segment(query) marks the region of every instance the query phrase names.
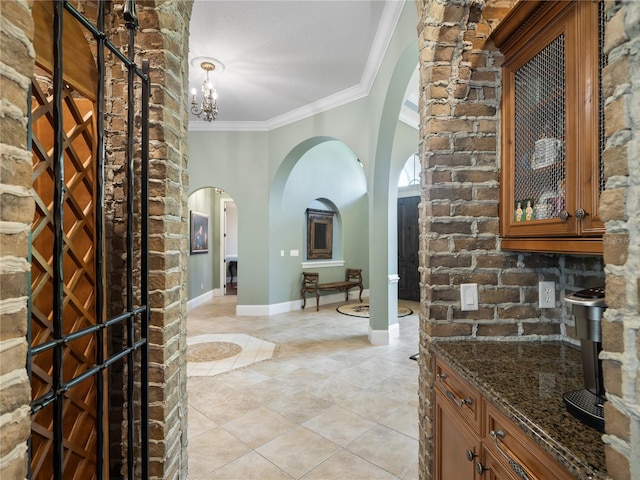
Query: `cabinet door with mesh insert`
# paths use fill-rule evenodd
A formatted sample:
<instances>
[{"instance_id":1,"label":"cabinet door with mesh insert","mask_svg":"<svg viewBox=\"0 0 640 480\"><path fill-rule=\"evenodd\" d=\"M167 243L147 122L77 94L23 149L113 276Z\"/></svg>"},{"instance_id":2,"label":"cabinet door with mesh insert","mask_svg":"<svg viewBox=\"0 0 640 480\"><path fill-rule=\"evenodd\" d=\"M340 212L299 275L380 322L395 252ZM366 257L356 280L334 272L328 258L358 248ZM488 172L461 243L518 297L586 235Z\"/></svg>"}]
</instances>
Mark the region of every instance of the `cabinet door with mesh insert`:
<instances>
[{"instance_id":1,"label":"cabinet door with mesh insert","mask_svg":"<svg viewBox=\"0 0 640 480\"><path fill-rule=\"evenodd\" d=\"M500 48L505 54L503 74L501 196L501 235L506 238L534 237L545 238L563 237L568 238L602 233L593 228L601 182L599 126L598 78L598 5L592 2L548 2Z\"/></svg>"}]
</instances>

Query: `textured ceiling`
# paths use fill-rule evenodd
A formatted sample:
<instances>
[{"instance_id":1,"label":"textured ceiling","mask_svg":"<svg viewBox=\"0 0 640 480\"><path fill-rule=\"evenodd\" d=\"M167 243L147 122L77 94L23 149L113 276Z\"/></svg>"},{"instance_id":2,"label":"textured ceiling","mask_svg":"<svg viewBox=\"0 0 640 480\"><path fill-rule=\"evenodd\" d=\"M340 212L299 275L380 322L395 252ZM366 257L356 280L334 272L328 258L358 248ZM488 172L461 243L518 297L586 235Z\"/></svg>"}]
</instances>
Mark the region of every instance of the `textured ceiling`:
<instances>
[{"instance_id":1,"label":"textured ceiling","mask_svg":"<svg viewBox=\"0 0 640 480\"><path fill-rule=\"evenodd\" d=\"M212 124L191 117L190 129L271 129L314 114L368 94L404 2L395 0L195 0L190 27L190 88L200 89L204 76L196 57L212 57L225 64L224 72L213 76L218 94L219 116Z\"/></svg>"}]
</instances>

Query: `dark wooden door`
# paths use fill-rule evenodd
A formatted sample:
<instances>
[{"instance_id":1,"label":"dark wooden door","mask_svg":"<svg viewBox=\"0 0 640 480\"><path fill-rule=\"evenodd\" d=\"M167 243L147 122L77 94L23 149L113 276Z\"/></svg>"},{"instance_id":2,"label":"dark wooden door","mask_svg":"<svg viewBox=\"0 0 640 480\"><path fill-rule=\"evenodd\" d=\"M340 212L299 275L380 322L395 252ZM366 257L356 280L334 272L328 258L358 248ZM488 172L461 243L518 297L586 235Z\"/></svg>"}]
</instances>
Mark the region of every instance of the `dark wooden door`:
<instances>
[{"instance_id":1,"label":"dark wooden door","mask_svg":"<svg viewBox=\"0 0 640 480\"><path fill-rule=\"evenodd\" d=\"M399 198L397 210L398 240L398 274L400 278L398 288L398 298L407 300L420 301L418 262L419 239L418 220L418 205L420 201L420 196L409 197Z\"/></svg>"}]
</instances>

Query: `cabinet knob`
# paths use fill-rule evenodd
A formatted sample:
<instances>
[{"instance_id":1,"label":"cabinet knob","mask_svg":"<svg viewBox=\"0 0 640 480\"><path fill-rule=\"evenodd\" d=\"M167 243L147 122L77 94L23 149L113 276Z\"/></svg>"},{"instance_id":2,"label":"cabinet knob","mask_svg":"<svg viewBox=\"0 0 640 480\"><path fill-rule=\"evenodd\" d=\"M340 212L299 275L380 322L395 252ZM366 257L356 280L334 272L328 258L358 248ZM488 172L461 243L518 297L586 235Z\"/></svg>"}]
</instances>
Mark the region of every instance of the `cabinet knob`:
<instances>
[{"instance_id":1,"label":"cabinet knob","mask_svg":"<svg viewBox=\"0 0 640 480\"><path fill-rule=\"evenodd\" d=\"M477 475L483 475L484 471L488 470L489 469L485 467L479 462L477 462L475 467Z\"/></svg>"},{"instance_id":2,"label":"cabinet knob","mask_svg":"<svg viewBox=\"0 0 640 480\"><path fill-rule=\"evenodd\" d=\"M466 458L468 461L473 461L476 455L469 449L468 448L465 452Z\"/></svg>"},{"instance_id":3,"label":"cabinet knob","mask_svg":"<svg viewBox=\"0 0 640 480\"><path fill-rule=\"evenodd\" d=\"M575 213L576 218L581 219L585 217L586 215L586 213L584 209L578 208Z\"/></svg>"},{"instance_id":4,"label":"cabinet knob","mask_svg":"<svg viewBox=\"0 0 640 480\"><path fill-rule=\"evenodd\" d=\"M561 210L563 211L559 212L558 216L561 220L566 221L569 217L569 213L565 210Z\"/></svg>"}]
</instances>

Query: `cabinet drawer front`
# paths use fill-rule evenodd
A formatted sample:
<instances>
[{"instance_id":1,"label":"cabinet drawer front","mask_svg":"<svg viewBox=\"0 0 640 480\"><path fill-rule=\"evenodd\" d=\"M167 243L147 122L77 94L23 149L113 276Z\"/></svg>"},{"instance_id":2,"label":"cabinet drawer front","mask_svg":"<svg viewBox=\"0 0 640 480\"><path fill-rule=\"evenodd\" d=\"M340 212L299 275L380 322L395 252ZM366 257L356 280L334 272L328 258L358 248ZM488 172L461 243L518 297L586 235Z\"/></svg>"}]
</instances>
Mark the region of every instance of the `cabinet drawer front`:
<instances>
[{"instance_id":1,"label":"cabinet drawer front","mask_svg":"<svg viewBox=\"0 0 640 480\"><path fill-rule=\"evenodd\" d=\"M481 410L481 394L474 388L449 366L438 358L436 358L435 373L435 384L437 389L442 392L450 404L455 407L461 416L466 419L476 432L480 431L482 417Z\"/></svg>"},{"instance_id":2,"label":"cabinet drawer front","mask_svg":"<svg viewBox=\"0 0 640 480\"><path fill-rule=\"evenodd\" d=\"M573 476L544 450L529 437L524 432L493 406L486 403L486 424L483 444L488 451L503 465L504 469L511 470L515 478L527 478L531 480L545 480L553 478L559 480L574 480Z\"/></svg>"}]
</instances>

